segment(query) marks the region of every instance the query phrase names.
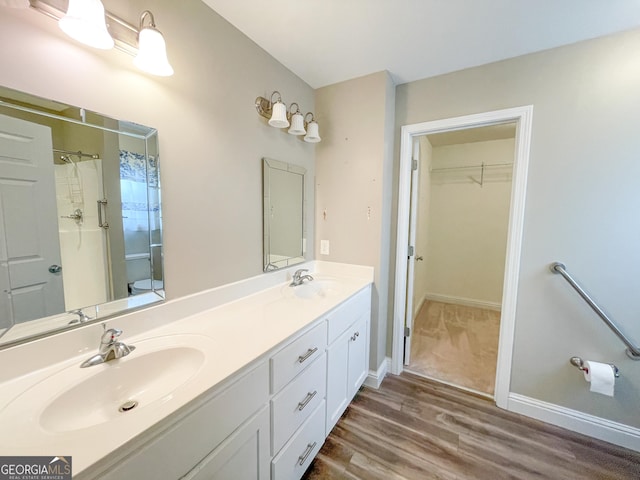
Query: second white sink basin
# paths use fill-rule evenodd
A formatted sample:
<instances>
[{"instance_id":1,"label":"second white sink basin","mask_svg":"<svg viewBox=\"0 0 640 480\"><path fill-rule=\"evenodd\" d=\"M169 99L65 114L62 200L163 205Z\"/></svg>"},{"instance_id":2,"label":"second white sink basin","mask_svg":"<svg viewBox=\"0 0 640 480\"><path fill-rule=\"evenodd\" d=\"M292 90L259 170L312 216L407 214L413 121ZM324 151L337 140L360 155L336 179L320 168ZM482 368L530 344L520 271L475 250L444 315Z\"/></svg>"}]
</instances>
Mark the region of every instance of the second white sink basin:
<instances>
[{"instance_id":1,"label":"second white sink basin","mask_svg":"<svg viewBox=\"0 0 640 480\"><path fill-rule=\"evenodd\" d=\"M329 296L328 295L335 291L337 284L335 281L328 279L315 279L312 281L307 281L295 287L287 286L283 290L285 297L295 297L303 299L310 299Z\"/></svg>"}]
</instances>

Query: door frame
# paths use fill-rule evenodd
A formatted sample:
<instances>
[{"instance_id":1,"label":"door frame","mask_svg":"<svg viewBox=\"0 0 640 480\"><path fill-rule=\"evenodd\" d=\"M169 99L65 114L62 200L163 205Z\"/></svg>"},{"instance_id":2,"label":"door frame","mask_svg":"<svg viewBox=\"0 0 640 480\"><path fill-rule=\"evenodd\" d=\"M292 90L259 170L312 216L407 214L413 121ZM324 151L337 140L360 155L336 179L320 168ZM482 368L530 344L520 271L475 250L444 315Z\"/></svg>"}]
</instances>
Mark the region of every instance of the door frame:
<instances>
[{"instance_id":1,"label":"door frame","mask_svg":"<svg viewBox=\"0 0 640 480\"><path fill-rule=\"evenodd\" d=\"M413 142L416 137L436 133L514 122L516 126L515 151L504 278L495 390L494 398L498 406L506 409L509 395L515 324L516 306L525 205L526 189L532 126L533 105L505 109L402 126L401 133L396 260L391 373L398 375L403 371L404 339L404 330L406 314L407 279L410 217L411 213L411 185Z\"/></svg>"}]
</instances>

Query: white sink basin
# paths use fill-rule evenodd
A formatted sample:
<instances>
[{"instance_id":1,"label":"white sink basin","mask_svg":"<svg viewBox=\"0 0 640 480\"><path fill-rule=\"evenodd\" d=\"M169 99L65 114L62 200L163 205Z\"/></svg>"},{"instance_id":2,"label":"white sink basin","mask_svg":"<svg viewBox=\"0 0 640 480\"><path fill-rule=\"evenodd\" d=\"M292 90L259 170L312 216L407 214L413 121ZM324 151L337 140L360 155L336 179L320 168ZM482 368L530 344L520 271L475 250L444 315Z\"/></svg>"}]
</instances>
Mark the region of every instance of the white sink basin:
<instances>
[{"instance_id":1,"label":"white sink basin","mask_svg":"<svg viewBox=\"0 0 640 480\"><path fill-rule=\"evenodd\" d=\"M336 291L338 285L336 281L328 279L315 279L312 281L306 281L302 284L294 287L288 286L283 287L283 292L286 297L295 297L303 299L309 299L325 297L330 295Z\"/></svg>"},{"instance_id":2,"label":"white sink basin","mask_svg":"<svg viewBox=\"0 0 640 480\"><path fill-rule=\"evenodd\" d=\"M195 335L178 335L167 337L159 337L131 343L137 348L124 358L81 369L80 364L68 367L33 386L14 399L0 414L0 422L24 413L26 405L31 416L21 418L37 424L39 428L52 433L68 432L87 428L128 417L146 409L170 400L177 389L194 377L205 364L206 356L203 347L211 340L206 337Z\"/></svg>"}]
</instances>

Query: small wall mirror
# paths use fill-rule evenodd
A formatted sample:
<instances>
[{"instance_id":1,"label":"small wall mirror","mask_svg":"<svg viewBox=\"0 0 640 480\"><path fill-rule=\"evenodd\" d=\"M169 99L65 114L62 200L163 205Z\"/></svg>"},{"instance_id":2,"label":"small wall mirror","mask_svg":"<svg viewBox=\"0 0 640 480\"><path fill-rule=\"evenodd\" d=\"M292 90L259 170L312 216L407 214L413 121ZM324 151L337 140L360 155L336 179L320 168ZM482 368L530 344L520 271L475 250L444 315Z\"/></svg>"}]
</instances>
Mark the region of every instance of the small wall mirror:
<instances>
[{"instance_id":1,"label":"small wall mirror","mask_svg":"<svg viewBox=\"0 0 640 480\"><path fill-rule=\"evenodd\" d=\"M263 268L265 272L297 264L305 261L305 253L306 247L304 214L306 202L305 197L305 168L268 158L263 158L263 194L264 216L263 226L264 240Z\"/></svg>"},{"instance_id":2,"label":"small wall mirror","mask_svg":"<svg viewBox=\"0 0 640 480\"><path fill-rule=\"evenodd\" d=\"M70 328L164 300L164 286L157 131L153 128L102 116L84 109L0 87L0 348Z\"/></svg>"}]
</instances>

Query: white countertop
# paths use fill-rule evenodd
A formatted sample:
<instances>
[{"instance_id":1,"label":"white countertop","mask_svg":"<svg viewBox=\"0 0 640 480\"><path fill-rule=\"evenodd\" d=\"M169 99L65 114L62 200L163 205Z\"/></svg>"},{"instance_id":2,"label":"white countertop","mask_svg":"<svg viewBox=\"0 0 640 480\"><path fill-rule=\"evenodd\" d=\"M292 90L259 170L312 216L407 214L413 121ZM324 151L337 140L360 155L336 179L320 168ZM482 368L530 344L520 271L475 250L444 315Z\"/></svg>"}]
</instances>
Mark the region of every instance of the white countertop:
<instances>
[{"instance_id":1,"label":"white countertop","mask_svg":"<svg viewBox=\"0 0 640 480\"><path fill-rule=\"evenodd\" d=\"M288 282L275 285L198 312L131 336L126 333L136 320L136 314L110 320L108 324L125 330L120 341L136 346L136 350L122 359L82 369L78 366L96 352L101 328L93 326L94 346L76 350L77 355L0 382L0 424L2 428L0 451L1 455L72 455L74 476L201 395L260 358L373 281L373 268L326 264L312 273L319 279L331 277L332 287L327 293L310 298L299 298L291 294ZM155 350L192 343L206 355L198 371L169 395L148 405L85 428L76 428L62 432L43 427L41 419L46 406L71 387L102 371ZM252 284L264 283L264 278L232 284L233 292L250 291ZM155 315L163 315L163 309L180 310L180 299L154 308ZM0 350L0 361L16 361L21 352L13 351L10 357ZM203 292L211 298L224 298L224 286L213 293ZM33 349L24 348L24 355L29 354ZM59 337L54 341L59 344L65 340ZM195 295L185 300L194 303ZM204 298L195 298L201 304Z\"/></svg>"}]
</instances>

